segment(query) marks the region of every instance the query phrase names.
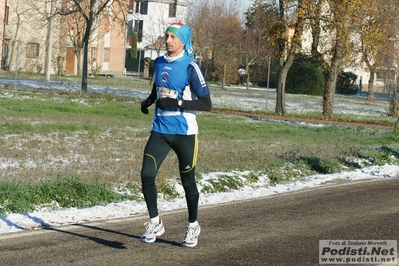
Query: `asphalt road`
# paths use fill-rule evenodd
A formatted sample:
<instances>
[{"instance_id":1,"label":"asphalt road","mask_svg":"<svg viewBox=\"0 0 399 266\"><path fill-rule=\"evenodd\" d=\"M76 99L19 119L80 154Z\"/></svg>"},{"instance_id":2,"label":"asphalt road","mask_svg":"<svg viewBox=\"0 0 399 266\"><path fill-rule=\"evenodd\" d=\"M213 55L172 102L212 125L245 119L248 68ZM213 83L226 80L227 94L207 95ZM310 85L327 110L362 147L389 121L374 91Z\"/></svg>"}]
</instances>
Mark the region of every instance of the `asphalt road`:
<instances>
[{"instance_id":1,"label":"asphalt road","mask_svg":"<svg viewBox=\"0 0 399 266\"><path fill-rule=\"evenodd\" d=\"M143 231L147 217L138 217L126 219L110 220L99 222L0 235L0 265L180 265L319 265L319 240L335 240L339 239L356 240L399 240L399 179L394 179L352 182L285 194L253 200L219 205L200 209L200 222L202 229L198 246L194 248L183 248L179 246L184 234L187 210L161 214L167 231L154 243L140 243L139 238Z\"/></svg>"}]
</instances>

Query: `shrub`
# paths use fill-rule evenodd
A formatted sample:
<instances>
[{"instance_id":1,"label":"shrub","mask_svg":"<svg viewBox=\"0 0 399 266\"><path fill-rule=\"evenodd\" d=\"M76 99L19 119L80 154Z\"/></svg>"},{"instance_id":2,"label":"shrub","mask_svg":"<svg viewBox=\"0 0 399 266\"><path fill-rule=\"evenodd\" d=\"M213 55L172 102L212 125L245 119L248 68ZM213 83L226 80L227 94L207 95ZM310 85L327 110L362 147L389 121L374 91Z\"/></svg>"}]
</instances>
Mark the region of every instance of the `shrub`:
<instances>
[{"instance_id":1,"label":"shrub","mask_svg":"<svg viewBox=\"0 0 399 266\"><path fill-rule=\"evenodd\" d=\"M330 174L337 173L341 172L341 165L337 162L331 159L324 159L316 157L311 157L306 159L310 167L314 170L319 173L326 174Z\"/></svg>"},{"instance_id":2,"label":"shrub","mask_svg":"<svg viewBox=\"0 0 399 266\"><path fill-rule=\"evenodd\" d=\"M311 58L305 55L298 54L288 73L286 83L286 93L298 94L315 95L319 96L323 95L324 85L324 79L321 67Z\"/></svg>"},{"instance_id":3,"label":"shrub","mask_svg":"<svg viewBox=\"0 0 399 266\"><path fill-rule=\"evenodd\" d=\"M357 88L355 84L356 78L357 80L357 75L351 72L341 72L338 77L336 85L336 93L341 94L356 94L357 92Z\"/></svg>"},{"instance_id":4,"label":"shrub","mask_svg":"<svg viewBox=\"0 0 399 266\"><path fill-rule=\"evenodd\" d=\"M54 180L44 180L32 183L21 183L4 180L0 181L0 215L11 213L19 213L27 211L32 211L43 206L48 206L53 205L52 202L56 202L56 205L62 208L75 207L83 208L113 202L117 202L126 198L128 199L133 197L125 197L112 190L110 186L106 184L95 182L88 182L76 177L63 177L59 176Z\"/></svg>"}]
</instances>

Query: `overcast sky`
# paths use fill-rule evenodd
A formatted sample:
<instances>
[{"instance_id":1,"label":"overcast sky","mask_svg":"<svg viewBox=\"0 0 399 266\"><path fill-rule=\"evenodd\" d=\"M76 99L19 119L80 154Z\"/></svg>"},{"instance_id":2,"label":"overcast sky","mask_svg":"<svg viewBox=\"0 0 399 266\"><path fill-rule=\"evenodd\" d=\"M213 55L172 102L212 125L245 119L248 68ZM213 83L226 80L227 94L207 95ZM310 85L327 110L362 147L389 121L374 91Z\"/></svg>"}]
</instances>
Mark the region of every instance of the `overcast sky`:
<instances>
[{"instance_id":1,"label":"overcast sky","mask_svg":"<svg viewBox=\"0 0 399 266\"><path fill-rule=\"evenodd\" d=\"M251 6L253 5L253 0L228 0L231 2L237 5L238 10L242 10L244 12Z\"/></svg>"},{"instance_id":2,"label":"overcast sky","mask_svg":"<svg viewBox=\"0 0 399 266\"><path fill-rule=\"evenodd\" d=\"M239 11L239 15L240 15L242 20L244 20L244 14L247 10L247 9L253 5L253 0L229 0L237 5L237 10Z\"/></svg>"},{"instance_id":3,"label":"overcast sky","mask_svg":"<svg viewBox=\"0 0 399 266\"><path fill-rule=\"evenodd\" d=\"M253 5L254 0L228 0L226 1L233 3L236 7L237 5L237 10L242 10L244 12L251 6ZM224 2L227 0L206 0L211 2L214 1L220 1ZM203 0L192 0L192 2L201 1L205 1Z\"/></svg>"},{"instance_id":4,"label":"overcast sky","mask_svg":"<svg viewBox=\"0 0 399 266\"><path fill-rule=\"evenodd\" d=\"M253 0L232 0L238 3L239 5L245 9L246 9L251 6L253 5Z\"/></svg>"}]
</instances>

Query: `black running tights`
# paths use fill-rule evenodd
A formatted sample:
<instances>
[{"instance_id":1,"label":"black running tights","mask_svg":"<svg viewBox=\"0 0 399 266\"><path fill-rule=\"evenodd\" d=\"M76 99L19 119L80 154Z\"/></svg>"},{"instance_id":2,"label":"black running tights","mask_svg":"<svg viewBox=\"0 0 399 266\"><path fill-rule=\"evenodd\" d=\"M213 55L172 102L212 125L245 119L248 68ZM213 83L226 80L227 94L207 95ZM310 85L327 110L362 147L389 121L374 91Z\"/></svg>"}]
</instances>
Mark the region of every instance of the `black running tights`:
<instances>
[{"instance_id":1,"label":"black running tights","mask_svg":"<svg viewBox=\"0 0 399 266\"><path fill-rule=\"evenodd\" d=\"M198 152L198 140L197 135L175 135L161 134L156 132L152 132L149 138L144 151L143 162L141 173L142 190L147 206L150 218L158 216L157 193L157 189L155 180L158 171L162 163L172 148L178 158L181 181L184 189L188 210L189 222L195 222L197 219L199 194L195 179L195 169Z\"/></svg>"}]
</instances>

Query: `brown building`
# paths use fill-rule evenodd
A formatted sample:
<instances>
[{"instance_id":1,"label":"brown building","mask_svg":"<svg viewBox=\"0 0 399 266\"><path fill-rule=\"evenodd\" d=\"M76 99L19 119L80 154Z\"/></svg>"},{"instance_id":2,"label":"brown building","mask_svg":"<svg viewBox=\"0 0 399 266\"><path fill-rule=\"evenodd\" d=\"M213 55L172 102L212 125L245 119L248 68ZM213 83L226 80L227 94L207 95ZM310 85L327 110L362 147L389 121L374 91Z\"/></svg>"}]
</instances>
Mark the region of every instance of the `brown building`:
<instances>
[{"instance_id":1,"label":"brown building","mask_svg":"<svg viewBox=\"0 0 399 266\"><path fill-rule=\"evenodd\" d=\"M53 10L61 10L65 1L29 1L22 5L17 5L18 1L0 0L0 37L2 41L2 69L13 71L44 73L48 56L50 64L49 73L54 74L65 74L78 75L82 68L82 57L81 33L85 26L72 15L64 16L55 16L50 24L50 17L52 8L51 3L56 3ZM113 4L106 8L102 15L95 21L88 48L88 72L94 74L111 74L116 76L123 75L125 62L125 27L126 23L122 21L127 11L119 9L117 5ZM49 41L52 49L47 49Z\"/></svg>"},{"instance_id":2,"label":"brown building","mask_svg":"<svg viewBox=\"0 0 399 266\"><path fill-rule=\"evenodd\" d=\"M114 4L105 10L101 16L99 16L93 27L88 49L88 72L91 74L110 74L116 76L120 76L124 74L125 56L126 22L122 19L126 17L127 9L122 9L116 4ZM78 62L82 62L82 56L77 56L78 52L77 49L81 49L80 54L84 48L79 48L79 43L82 37L76 29L83 27L80 19L73 14L62 17L61 24L61 29L67 29L60 32L60 56L63 68L65 74L76 74L82 68L78 66Z\"/></svg>"}]
</instances>

